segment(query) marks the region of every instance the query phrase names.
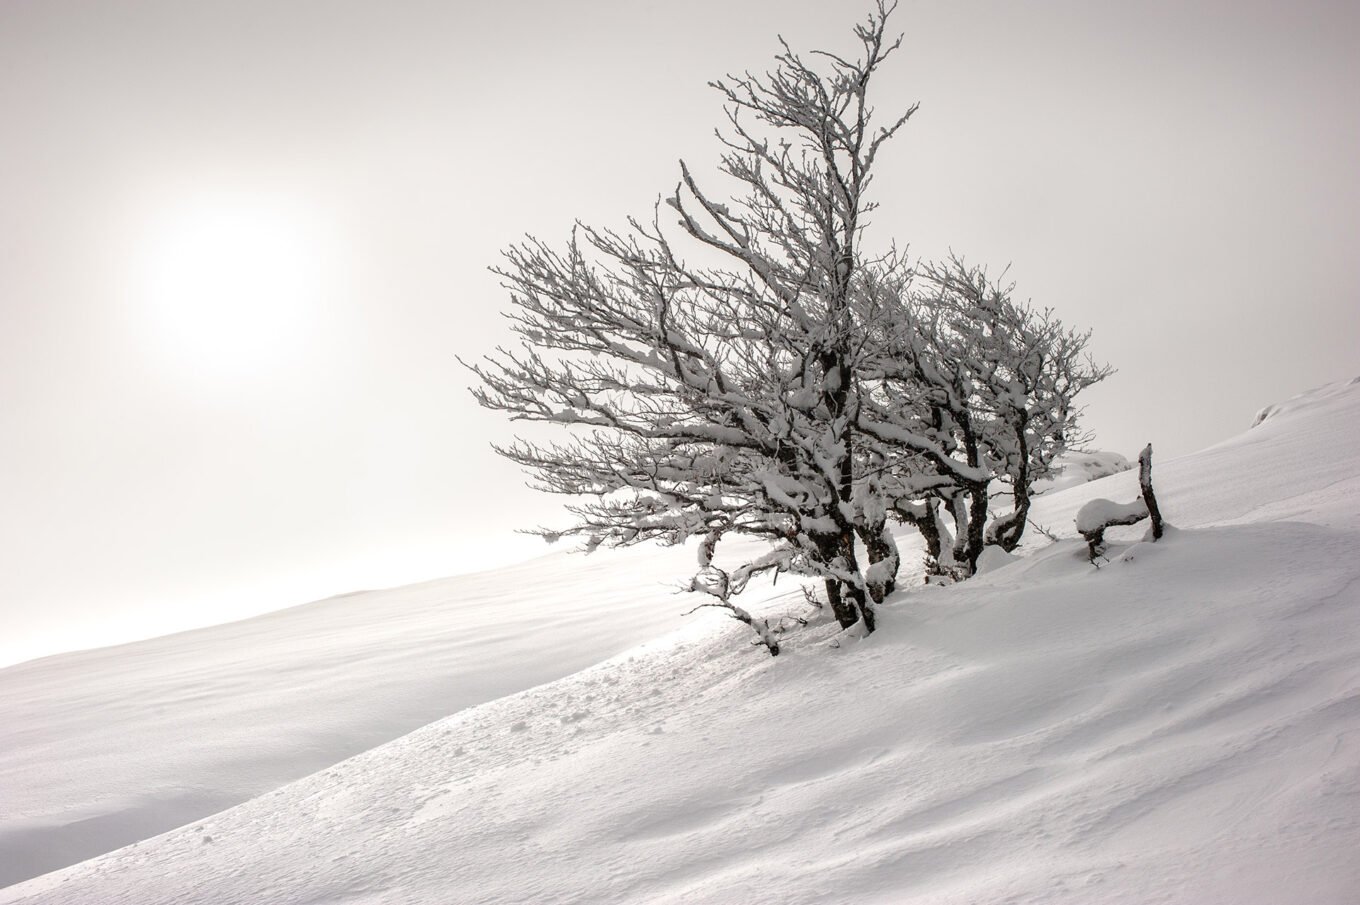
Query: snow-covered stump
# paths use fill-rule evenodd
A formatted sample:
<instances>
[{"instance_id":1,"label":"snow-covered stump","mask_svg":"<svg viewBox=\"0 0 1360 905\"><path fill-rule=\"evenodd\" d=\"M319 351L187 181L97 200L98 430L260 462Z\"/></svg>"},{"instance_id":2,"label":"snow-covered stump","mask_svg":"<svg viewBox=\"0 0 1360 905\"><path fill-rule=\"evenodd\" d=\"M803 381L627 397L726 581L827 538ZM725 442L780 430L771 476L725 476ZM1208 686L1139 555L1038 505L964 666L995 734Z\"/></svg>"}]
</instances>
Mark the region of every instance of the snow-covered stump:
<instances>
[{"instance_id":1,"label":"snow-covered stump","mask_svg":"<svg viewBox=\"0 0 1360 905\"><path fill-rule=\"evenodd\" d=\"M1111 527L1134 524L1148 517L1149 511L1144 501L1140 498L1128 503L1117 503L1104 499L1094 499L1082 506L1077 515L1076 522L1077 530L1087 542L1092 562L1104 551L1104 531Z\"/></svg>"},{"instance_id":2,"label":"snow-covered stump","mask_svg":"<svg viewBox=\"0 0 1360 905\"><path fill-rule=\"evenodd\" d=\"M1151 474L1152 460L1152 447L1149 443L1138 457L1140 467L1139 480L1141 497L1129 503L1117 503L1104 499L1094 499L1082 506L1076 517L1077 530L1087 542L1091 562L1104 551L1104 531L1111 527L1134 524L1146 518L1152 518L1151 534L1154 541L1162 538L1164 525L1153 489Z\"/></svg>"}]
</instances>

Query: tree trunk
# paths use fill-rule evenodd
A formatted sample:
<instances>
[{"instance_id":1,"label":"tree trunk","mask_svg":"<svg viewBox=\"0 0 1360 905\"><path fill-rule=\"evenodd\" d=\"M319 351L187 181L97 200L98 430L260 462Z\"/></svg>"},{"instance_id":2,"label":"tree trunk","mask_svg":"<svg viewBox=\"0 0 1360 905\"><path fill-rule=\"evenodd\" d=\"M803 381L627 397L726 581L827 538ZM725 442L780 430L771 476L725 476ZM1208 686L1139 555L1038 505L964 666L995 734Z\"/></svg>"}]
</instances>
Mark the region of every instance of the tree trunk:
<instances>
[{"instance_id":1,"label":"tree trunk","mask_svg":"<svg viewBox=\"0 0 1360 905\"><path fill-rule=\"evenodd\" d=\"M970 497L967 528L966 561L967 574L971 576L975 574L977 561L985 543L985 531L988 508L987 482L976 484L969 488Z\"/></svg>"},{"instance_id":2,"label":"tree trunk","mask_svg":"<svg viewBox=\"0 0 1360 905\"><path fill-rule=\"evenodd\" d=\"M825 584L828 602L842 629L847 629L853 626L859 619L858 612L852 601L847 601L842 593L842 583L839 579L827 578Z\"/></svg>"},{"instance_id":3,"label":"tree trunk","mask_svg":"<svg viewBox=\"0 0 1360 905\"><path fill-rule=\"evenodd\" d=\"M1007 552L1013 552L1022 538L1027 522L1027 517L1030 506L1030 496L1027 488L1023 489L1017 486L1014 492L1014 507L1012 512L1003 518L999 518L990 530L993 542L998 544Z\"/></svg>"},{"instance_id":4,"label":"tree trunk","mask_svg":"<svg viewBox=\"0 0 1360 905\"><path fill-rule=\"evenodd\" d=\"M920 504L894 504L891 509L892 514L899 522L913 526L920 532L926 549L928 569L935 574L941 574L941 560L947 528L942 522L939 513L939 500L934 498L928 498Z\"/></svg>"},{"instance_id":5,"label":"tree trunk","mask_svg":"<svg viewBox=\"0 0 1360 905\"><path fill-rule=\"evenodd\" d=\"M996 540L1006 552L1013 552L1020 542L1027 524L1027 517L1030 506L1030 490L1031 484L1028 439L1026 433L1028 413L1021 413L1012 424L1012 428L1015 433L1019 458L1019 463L1013 486L1013 508L1012 513L1005 523L1000 526L996 532Z\"/></svg>"},{"instance_id":6,"label":"tree trunk","mask_svg":"<svg viewBox=\"0 0 1360 905\"><path fill-rule=\"evenodd\" d=\"M955 563L968 563L969 526L970 522L967 495L966 491L956 491L948 500L949 506L954 522L954 539L952 553L952 557Z\"/></svg>"},{"instance_id":7,"label":"tree trunk","mask_svg":"<svg viewBox=\"0 0 1360 905\"><path fill-rule=\"evenodd\" d=\"M848 629L863 621L867 635L875 629L873 606L861 585L835 577L829 577L824 580L828 601L842 629ZM824 563L830 568L843 575L860 575L854 548L855 534L847 530L837 535L822 535L816 539L816 545Z\"/></svg>"},{"instance_id":8,"label":"tree trunk","mask_svg":"<svg viewBox=\"0 0 1360 905\"><path fill-rule=\"evenodd\" d=\"M863 621L866 635L875 631L875 616L872 602L866 593L863 585L845 580L844 584L844 596L848 598L856 616L856 621ZM844 574L855 576L863 575L858 563L858 558L855 549L855 535L853 530L845 529L839 536L838 564Z\"/></svg>"},{"instance_id":9,"label":"tree trunk","mask_svg":"<svg viewBox=\"0 0 1360 905\"><path fill-rule=\"evenodd\" d=\"M860 539L864 544L869 563L869 568L866 573L866 583L869 594L874 604L881 603L886 596L894 591L896 578L900 565L900 557L895 539L887 526L886 518L875 523L857 528Z\"/></svg>"},{"instance_id":10,"label":"tree trunk","mask_svg":"<svg viewBox=\"0 0 1360 905\"><path fill-rule=\"evenodd\" d=\"M853 585L847 584L846 589L847 594L858 611L866 635L873 633L876 629L876 616L873 603L863 589Z\"/></svg>"},{"instance_id":11,"label":"tree trunk","mask_svg":"<svg viewBox=\"0 0 1360 905\"><path fill-rule=\"evenodd\" d=\"M925 510L924 516L917 522L916 526L924 538L927 554L938 565L943 548L941 528L943 527L939 515L939 501L933 498L929 498L924 502Z\"/></svg>"},{"instance_id":12,"label":"tree trunk","mask_svg":"<svg viewBox=\"0 0 1360 905\"><path fill-rule=\"evenodd\" d=\"M859 609L852 598L842 591L849 586L838 577L826 577L825 582L828 603L842 629L848 629L859 621ZM838 568L840 556L840 540L839 535L817 535L814 540L821 562L830 568Z\"/></svg>"},{"instance_id":13,"label":"tree trunk","mask_svg":"<svg viewBox=\"0 0 1360 905\"><path fill-rule=\"evenodd\" d=\"M962 541L959 541L958 554L955 553L955 538L949 528L941 511L941 500L936 497L929 497L919 504L893 505L891 512L902 524L910 524L920 532L925 546L927 575L949 575L963 552ZM960 513L947 501L946 507L956 519L956 525L962 526L958 519Z\"/></svg>"}]
</instances>

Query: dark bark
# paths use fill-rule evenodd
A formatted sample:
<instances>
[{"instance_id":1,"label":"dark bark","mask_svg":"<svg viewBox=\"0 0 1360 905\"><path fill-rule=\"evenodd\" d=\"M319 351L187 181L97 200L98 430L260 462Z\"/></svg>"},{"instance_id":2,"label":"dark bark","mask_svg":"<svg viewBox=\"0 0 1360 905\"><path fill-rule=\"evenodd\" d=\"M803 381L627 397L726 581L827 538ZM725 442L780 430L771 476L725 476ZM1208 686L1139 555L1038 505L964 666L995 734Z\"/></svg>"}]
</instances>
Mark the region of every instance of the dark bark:
<instances>
[{"instance_id":1,"label":"dark bark","mask_svg":"<svg viewBox=\"0 0 1360 905\"><path fill-rule=\"evenodd\" d=\"M975 574L977 560L985 543L985 532L988 513L988 480L963 483L963 493L968 501L964 525L960 526L959 537L956 541L956 561L965 568L966 577ZM955 413L955 419L960 426L967 464L972 468L978 468L981 460L978 443L968 413ZM960 540L962 548L960 556Z\"/></svg>"},{"instance_id":2,"label":"dark bark","mask_svg":"<svg viewBox=\"0 0 1360 905\"><path fill-rule=\"evenodd\" d=\"M852 586L848 589L856 600L861 614L865 634L872 634L876 629L876 615L873 603L867 596L864 590Z\"/></svg>"},{"instance_id":3,"label":"dark bark","mask_svg":"<svg viewBox=\"0 0 1360 905\"><path fill-rule=\"evenodd\" d=\"M937 564L942 551L942 540L938 512L938 500L928 499L925 503L925 515L915 524L925 540L927 553Z\"/></svg>"},{"instance_id":4,"label":"dark bark","mask_svg":"<svg viewBox=\"0 0 1360 905\"><path fill-rule=\"evenodd\" d=\"M890 511L899 522L913 526L922 536L926 552L927 574L944 574L940 560L943 550L940 516L938 510L939 502L937 498L931 497L920 503L895 504Z\"/></svg>"},{"instance_id":5,"label":"dark bark","mask_svg":"<svg viewBox=\"0 0 1360 905\"><path fill-rule=\"evenodd\" d=\"M873 603L862 586L849 582L843 582L844 593L857 617L856 621L863 621L866 634L872 633L876 627L876 623ZM855 536L852 530L847 529L839 536L839 557L843 570L848 574L858 576L863 575L858 563L855 548Z\"/></svg>"},{"instance_id":6,"label":"dark bark","mask_svg":"<svg viewBox=\"0 0 1360 905\"><path fill-rule=\"evenodd\" d=\"M850 589L840 578L829 577L824 580L828 602L834 615L842 629L848 629L860 620L859 610L852 596L844 592ZM832 566L836 564L841 552L841 543L839 535L817 535L814 540L819 556L825 565Z\"/></svg>"},{"instance_id":7,"label":"dark bark","mask_svg":"<svg viewBox=\"0 0 1360 905\"><path fill-rule=\"evenodd\" d=\"M873 605L863 587L835 578L827 577L824 582L829 604L842 629L849 629L859 622L863 622L867 633L871 633L875 627ZM814 540L824 563L846 574L861 575L856 559L853 532L848 530L838 535L822 535Z\"/></svg>"},{"instance_id":8,"label":"dark bark","mask_svg":"<svg viewBox=\"0 0 1360 905\"><path fill-rule=\"evenodd\" d=\"M967 542L965 553L968 576L974 575L976 569L976 564L985 543L985 530L988 508L987 482L971 485L968 491L970 495Z\"/></svg>"},{"instance_id":9,"label":"dark bark","mask_svg":"<svg viewBox=\"0 0 1360 905\"><path fill-rule=\"evenodd\" d=\"M842 593L842 583L839 579L827 578L825 582L825 587L829 604L842 629L848 629L860 620L857 609L852 601L847 601Z\"/></svg>"},{"instance_id":10,"label":"dark bark","mask_svg":"<svg viewBox=\"0 0 1360 905\"><path fill-rule=\"evenodd\" d=\"M1138 458L1140 467L1139 480L1142 495L1152 523L1152 534L1154 541L1160 539L1163 535L1163 522L1153 489L1151 473L1152 469L1152 446L1150 442L1142 451Z\"/></svg>"},{"instance_id":11,"label":"dark bark","mask_svg":"<svg viewBox=\"0 0 1360 905\"><path fill-rule=\"evenodd\" d=\"M1031 482L1030 478L1029 445L1025 430L1025 419L1022 418L1012 426L1016 437L1019 462L1013 485L1013 509L1011 514L998 523L994 531L995 541L1007 552L1013 552L1018 545L1024 533L1031 501L1030 490Z\"/></svg>"}]
</instances>

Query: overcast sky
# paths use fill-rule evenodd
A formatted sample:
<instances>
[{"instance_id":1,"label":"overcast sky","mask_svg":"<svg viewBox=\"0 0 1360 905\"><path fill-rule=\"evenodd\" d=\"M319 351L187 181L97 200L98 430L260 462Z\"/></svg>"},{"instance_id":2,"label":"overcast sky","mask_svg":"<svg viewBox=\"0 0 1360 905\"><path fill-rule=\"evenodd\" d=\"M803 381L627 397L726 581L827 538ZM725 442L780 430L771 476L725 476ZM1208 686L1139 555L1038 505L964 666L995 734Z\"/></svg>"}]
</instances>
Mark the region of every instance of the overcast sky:
<instances>
[{"instance_id":1,"label":"overcast sky","mask_svg":"<svg viewBox=\"0 0 1360 905\"><path fill-rule=\"evenodd\" d=\"M508 426L472 405L456 355L476 356L504 338L505 295L485 269L523 232L560 240L576 218L611 226L673 188L682 156L699 175L712 170L720 108L706 81L733 69L766 67L780 32L796 47L844 48L861 5L771 0L480 3L7 0L0 9L0 663L204 624L344 591L447 575L542 552L512 529L552 520L552 502L535 497L488 447ZM1245 429L1257 408L1320 383L1360 375L1360 31L1354 2L1071 2L903 3L895 18L907 42L875 87L884 113L919 100L921 109L880 160L872 244L895 240L926 256L952 249L1011 272L1021 294L1094 331L1093 351L1120 371L1086 400L1098 446L1130 454L1150 440L1164 457L1188 453Z\"/></svg>"}]
</instances>

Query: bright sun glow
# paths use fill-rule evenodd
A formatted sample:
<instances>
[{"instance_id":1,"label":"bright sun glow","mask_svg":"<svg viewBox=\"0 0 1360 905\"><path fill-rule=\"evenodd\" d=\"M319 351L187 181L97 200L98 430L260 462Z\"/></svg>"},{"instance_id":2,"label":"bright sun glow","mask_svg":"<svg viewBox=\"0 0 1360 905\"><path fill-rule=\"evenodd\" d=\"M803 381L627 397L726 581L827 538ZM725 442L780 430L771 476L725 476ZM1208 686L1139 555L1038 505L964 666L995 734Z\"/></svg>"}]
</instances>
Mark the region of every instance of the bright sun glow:
<instances>
[{"instance_id":1,"label":"bright sun glow","mask_svg":"<svg viewBox=\"0 0 1360 905\"><path fill-rule=\"evenodd\" d=\"M234 382L268 375L304 351L318 319L329 279L327 256L315 221L286 204L234 196L199 199L172 209L155 222L143 246L140 286L147 334L158 357L169 359L181 376Z\"/></svg>"}]
</instances>

